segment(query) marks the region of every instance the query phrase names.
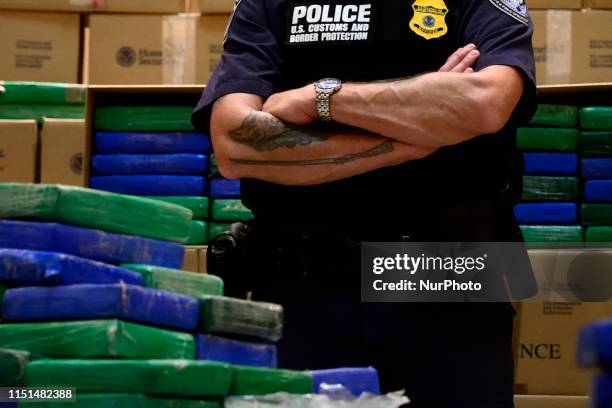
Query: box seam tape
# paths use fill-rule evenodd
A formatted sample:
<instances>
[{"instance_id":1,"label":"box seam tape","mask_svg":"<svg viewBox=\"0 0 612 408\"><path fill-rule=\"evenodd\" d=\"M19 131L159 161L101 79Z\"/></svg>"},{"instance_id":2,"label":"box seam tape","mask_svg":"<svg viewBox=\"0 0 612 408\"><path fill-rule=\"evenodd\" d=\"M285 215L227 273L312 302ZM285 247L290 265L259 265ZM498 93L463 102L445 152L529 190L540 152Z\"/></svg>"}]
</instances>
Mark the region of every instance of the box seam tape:
<instances>
[{"instance_id":1,"label":"box seam tape","mask_svg":"<svg viewBox=\"0 0 612 408\"><path fill-rule=\"evenodd\" d=\"M549 10L546 15L547 21L547 27L546 38L547 42L546 51L546 74L548 83L569 83L570 81L572 62L572 12L568 10Z\"/></svg>"}]
</instances>

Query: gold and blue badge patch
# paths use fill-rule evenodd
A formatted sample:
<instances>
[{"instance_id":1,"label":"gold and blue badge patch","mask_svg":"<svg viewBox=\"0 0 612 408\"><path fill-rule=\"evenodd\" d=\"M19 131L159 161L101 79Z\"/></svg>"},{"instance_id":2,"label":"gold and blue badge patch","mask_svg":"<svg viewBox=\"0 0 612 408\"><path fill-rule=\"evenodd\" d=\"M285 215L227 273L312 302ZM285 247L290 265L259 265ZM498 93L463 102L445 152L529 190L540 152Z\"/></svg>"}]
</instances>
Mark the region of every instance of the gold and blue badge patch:
<instances>
[{"instance_id":1,"label":"gold and blue badge patch","mask_svg":"<svg viewBox=\"0 0 612 408\"><path fill-rule=\"evenodd\" d=\"M428 40L442 37L448 32L448 28L445 19L448 9L443 0L415 0L412 6L414 14L409 24L412 31L418 35Z\"/></svg>"}]
</instances>

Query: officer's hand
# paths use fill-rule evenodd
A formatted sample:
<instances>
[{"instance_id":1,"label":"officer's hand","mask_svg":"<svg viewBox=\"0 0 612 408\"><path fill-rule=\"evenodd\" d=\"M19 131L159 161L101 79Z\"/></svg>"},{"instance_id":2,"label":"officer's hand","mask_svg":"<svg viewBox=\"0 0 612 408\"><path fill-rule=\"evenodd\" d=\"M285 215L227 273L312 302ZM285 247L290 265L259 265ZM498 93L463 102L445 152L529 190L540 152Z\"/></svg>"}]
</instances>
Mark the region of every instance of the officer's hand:
<instances>
[{"instance_id":1,"label":"officer's hand","mask_svg":"<svg viewBox=\"0 0 612 408\"><path fill-rule=\"evenodd\" d=\"M317 120L316 105L316 97L314 87L311 83L303 87L271 95L264 104L262 110L274 116L283 121L299 125L308 125L313 123Z\"/></svg>"},{"instance_id":2,"label":"officer's hand","mask_svg":"<svg viewBox=\"0 0 612 408\"><path fill-rule=\"evenodd\" d=\"M478 59L480 55L474 44L469 44L461 48L460 48L448 58L446 62L439 70L439 72L471 73L473 70L472 66Z\"/></svg>"}]
</instances>

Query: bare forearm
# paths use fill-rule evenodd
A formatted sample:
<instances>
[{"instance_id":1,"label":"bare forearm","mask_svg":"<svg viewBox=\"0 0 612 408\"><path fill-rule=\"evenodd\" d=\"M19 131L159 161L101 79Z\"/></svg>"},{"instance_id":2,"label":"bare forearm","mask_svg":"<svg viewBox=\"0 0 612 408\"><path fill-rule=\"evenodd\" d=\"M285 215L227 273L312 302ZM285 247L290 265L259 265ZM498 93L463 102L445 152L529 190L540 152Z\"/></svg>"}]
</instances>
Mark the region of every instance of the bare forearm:
<instances>
[{"instance_id":1,"label":"bare forearm","mask_svg":"<svg viewBox=\"0 0 612 408\"><path fill-rule=\"evenodd\" d=\"M380 136L325 129L320 127L303 127L286 124L269 114L254 109L238 112L229 108L226 113L231 115L213 115L213 138L220 168L226 177L235 178L254 178L280 184L297 185L319 184L342 179L384 167L425 156L429 151L409 146Z\"/></svg>"},{"instance_id":2,"label":"bare forearm","mask_svg":"<svg viewBox=\"0 0 612 408\"><path fill-rule=\"evenodd\" d=\"M509 76L506 82L498 80L500 70L484 70L478 73L469 74L453 73L431 73L410 79L386 83L346 84L340 92L332 97L332 115L336 121L368 130L399 141L407 143L438 147L456 144L482 134L495 133L508 119L522 92L522 78L509 67L500 67L502 73Z\"/></svg>"}]
</instances>

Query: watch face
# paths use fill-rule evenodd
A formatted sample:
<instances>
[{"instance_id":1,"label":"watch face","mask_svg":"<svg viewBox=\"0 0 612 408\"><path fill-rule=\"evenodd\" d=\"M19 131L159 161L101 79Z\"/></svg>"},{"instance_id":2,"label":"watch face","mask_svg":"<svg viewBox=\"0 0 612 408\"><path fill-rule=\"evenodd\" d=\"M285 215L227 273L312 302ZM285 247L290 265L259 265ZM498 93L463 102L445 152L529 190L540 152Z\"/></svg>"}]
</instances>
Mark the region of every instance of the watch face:
<instances>
[{"instance_id":1,"label":"watch face","mask_svg":"<svg viewBox=\"0 0 612 408\"><path fill-rule=\"evenodd\" d=\"M321 80L316 83L317 88L321 89L322 90L334 90L339 86L341 85L341 81L339 79L331 78L327 78Z\"/></svg>"}]
</instances>

